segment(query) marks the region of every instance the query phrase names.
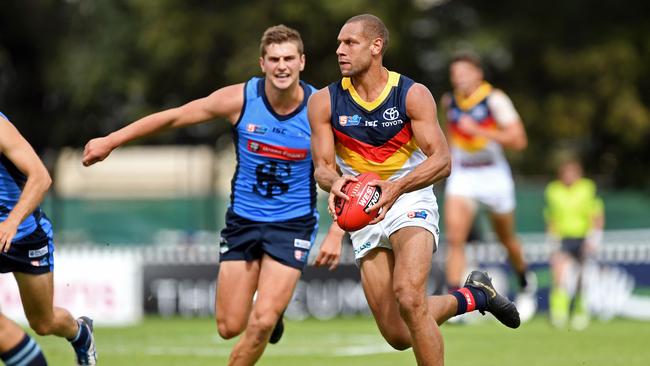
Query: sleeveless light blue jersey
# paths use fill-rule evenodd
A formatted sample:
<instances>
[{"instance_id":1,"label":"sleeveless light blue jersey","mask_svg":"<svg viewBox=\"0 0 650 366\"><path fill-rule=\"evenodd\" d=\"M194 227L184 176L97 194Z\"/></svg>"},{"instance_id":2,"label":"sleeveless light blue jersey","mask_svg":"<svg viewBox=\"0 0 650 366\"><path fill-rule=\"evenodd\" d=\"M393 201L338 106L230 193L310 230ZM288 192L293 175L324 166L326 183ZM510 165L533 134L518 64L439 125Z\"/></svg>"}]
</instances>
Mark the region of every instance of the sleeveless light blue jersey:
<instances>
[{"instance_id":1,"label":"sleeveless light blue jersey","mask_svg":"<svg viewBox=\"0 0 650 366\"><path fill-rule=\"evenodd\" d=\"M278 222L309 215L316 215L316 187L310 147L311 132L307 116L307 100L316 89L301 81L300 84L304 91L304 99L300 106L291 114L282 116L275 113L266 97L264 90L265 78L252 78L245 85L244 105L238 123L232 127L237 157L237 167L233 177L230 208L238 215L250 220L265 222Z\"/></svg>"},{"instance_id":2,"label":"sleeveless light blue jersey","mask_svg":"<svg viewBox=\"0 0 650 366\"><path fill-rule=\"evenodd\" d=\"M6 220L10 212L18 201L27 178L8 158L0 153L0 222ZM32 233L40 227L47 232L51 230L51 225L39 207L36 210L30 215L19 225L17 233L13 240L16 241ZM0 112L0 116L8 121L8 118ZM8 122L0 120L0 124Z\"/></svg>"}]
</instances>

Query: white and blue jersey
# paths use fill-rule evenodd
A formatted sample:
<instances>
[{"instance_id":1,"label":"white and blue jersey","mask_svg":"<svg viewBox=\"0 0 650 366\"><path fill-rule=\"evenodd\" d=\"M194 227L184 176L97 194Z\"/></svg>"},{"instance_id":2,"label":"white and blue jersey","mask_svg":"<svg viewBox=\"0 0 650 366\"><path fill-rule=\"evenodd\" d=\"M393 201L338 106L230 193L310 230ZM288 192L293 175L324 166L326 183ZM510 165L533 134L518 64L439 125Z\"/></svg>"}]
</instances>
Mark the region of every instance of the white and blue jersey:
<instances>
[{"instance_id":1,"label":"white and blue jersey","mask_svg":"<svg viewBox=\"0 0 650 366\"><path fill-rule=\"evenodd\" d=\"M52 254L54 250L52 238L52 224L38 206L30 215L19 224L17 233L12 242L9 252L0 254L0 272L16 272L39 273L47 272L52 270L53 262ZM6 156L0 154L0 222L5 221L11 211L18 202L27 178ZM0 116L8 121L7 117L0 112ZM1 119L0 123L7 123Z\"/></svg>"},{"instance_id":2,"label":"white and blue jersey","mask_svg":"<svg viewBox=\"0 0 650 366\"><path fill-rule=\"evenodd\" d=\"M233 128L234 140L236 146L237 166L232 182L232 190L230 207L235 214L250 220L264 222L279 222L304 216L316 214L316 186L310 148L310 139L311 135L306 106L309 97L316 89L301 81L300 84L304 92L303 103L291 114L282 116L275 113L269 103L264 91L265 78L252 78L246 83L244 104L239 120Z\"/></svg>"}]
</instances>

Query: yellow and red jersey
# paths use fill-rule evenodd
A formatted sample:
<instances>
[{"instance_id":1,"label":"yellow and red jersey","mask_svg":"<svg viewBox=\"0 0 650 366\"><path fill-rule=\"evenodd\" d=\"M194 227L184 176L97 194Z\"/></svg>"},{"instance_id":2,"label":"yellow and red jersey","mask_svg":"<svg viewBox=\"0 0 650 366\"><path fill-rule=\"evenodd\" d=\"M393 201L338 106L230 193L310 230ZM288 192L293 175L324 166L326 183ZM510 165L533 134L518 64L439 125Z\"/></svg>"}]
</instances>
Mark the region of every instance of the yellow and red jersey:
<instances>
[{"instance_id":1,"label":"yellow and red jersey","mask_svg":"<svg viewBox=\"0 0 650 366\"><path fill-rule=\"evenodd\" d=\"M406 94L415 81L398 73L389 71L388 81L379 97L371 102L364 101L356 91L349 78L328 85L331 104L331 122L335 137L337 163L344 174L354 175L366 172L375 172L384 180L396 179L407 174L426 159L426 155L421 151L414 138L410 120L406 110Z\"/></svg>"},{"instance_id":2,"label":"yellow and red jersey","mask_svg":"<svg viewBox=\"0 0 650 366\"><path fill-rule=\"evenodd\" d=\"M509 124L518 122L519 117L510 100L502 91L495 89L488 83L484 82L479 88L470 95L466 97L456 94L451 97L447 106L447 128L452 154L453 169L491 166L494 165L507 164L500 144L483 136L465 134L459 127L459 121L462 116L469 116L481 129L490 130L497 130Z\"/></svg>"}]
</instances>

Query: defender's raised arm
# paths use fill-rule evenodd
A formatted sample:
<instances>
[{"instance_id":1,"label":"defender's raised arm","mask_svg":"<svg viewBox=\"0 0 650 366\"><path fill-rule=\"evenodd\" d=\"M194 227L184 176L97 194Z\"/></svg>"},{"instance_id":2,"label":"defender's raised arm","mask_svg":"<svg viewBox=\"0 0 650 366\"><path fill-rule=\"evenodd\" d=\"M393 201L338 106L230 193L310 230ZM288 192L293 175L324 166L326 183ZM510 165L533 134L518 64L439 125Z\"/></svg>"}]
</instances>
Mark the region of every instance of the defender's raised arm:
<instances>
[{"instance_id":1,"label":"defender's raised arm","mask_svg":"<svg viewBox=\"0 0 650 366\"><path fill-rule=\"evenodd\" d=\"M243 92L244 84L240 83L219 89L208 96L190 102L182 106L155 113L142 118L106 136L90 140L85 147L82 160L83 166L89 166L97 162L102 161L116 148L130 141L170 128L177 128L204 122L216 118L227 118L231 123L235 123L243 106Z\"/></svg>"}]
</instances>

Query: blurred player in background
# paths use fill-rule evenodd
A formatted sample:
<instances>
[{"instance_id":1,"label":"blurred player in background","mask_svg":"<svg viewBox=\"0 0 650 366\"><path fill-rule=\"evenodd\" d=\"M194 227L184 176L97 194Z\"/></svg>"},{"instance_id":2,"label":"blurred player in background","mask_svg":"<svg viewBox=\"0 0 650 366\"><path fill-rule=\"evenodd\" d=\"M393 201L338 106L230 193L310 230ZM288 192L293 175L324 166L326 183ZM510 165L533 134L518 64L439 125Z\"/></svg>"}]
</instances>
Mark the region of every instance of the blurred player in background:
<instances>
[{"instance_id":1,"label":"blurred player in background","mask_svg":"<svg viewBox=\"0 0 650 366\"><path fill-rule=\"evenodd\" d=\"M437 325L455 315L474 310L490 311L507 326L516 327L520 324L516 307L506 298L497 294L485 272L473 272L462 289L443 296L426 296L426 285L438 239L438 211L431 185L448 175L450 167L449 150L437 120L435 103L429 89L406 77L383 67L382 62L389 38L388 31L380 18L366 14L350 18L343 26L338 36L337 56L343 79L315 93L309 101L309 118L313 135L312 151L316 170L315 175L320 187L329 192L329 211L334 216L334 198L350 199L340 190L347 181L355 181L354 175L365 172L376 172L383 179L371 183L381 188L381 197L376 204L381 213L366 227L350 233L365 295L382 335L392 347L402 350L412 347L419 365L442 365L444 361L442 336ZM327 265L337 256L319 254L320 264ZM337 245L340 252L340 240L326 240L326 252ZM330 229L330 236L336 236L336 229ZM338 174L337 165L344 175Z\"/></svg>"},{"instance_id":2,"label":"blurred player in background","mask_svg":"<svg viewBox=\"0 0 650 366\"><path fill-rule=\"evenodd\" d=\"M244 332L230 355L229 365L252 365L260 358L268 342L277 343L283 331L282 315L289 302L305 264L317 230L316 190L310 148L310 129L306 111L307 101L315 89L298 78L306 63L300 33L283 25L268 28L262 36L260 48L260 64L264 78L255 77L246 82L225 87L217 90L207 97L195 100L184 105L147 116L107 136L89 141L84 152L83 163L87 166L103 160L116 148L132 140L169 128L183 127L218 118L226 118L232 125L237 157L237 167L232 182L231 202L226 215L226 226L221 233L220 261L216 299L216 318L219 335L228 340Z\"/></svg>"},{"instance_id":3,"label":"blurred player in background","mask_svg":"<svg viewBox=\"0 0 650 366\"><path fill-rule=\"evenodd\" d=\"M54 249L52 224L39 207L51 184L51 179L47 170L30 145L4 115L0 112L0 273L12 272L17 282L25 314L32 329L39 335L54 335L68 339L75 350L78 365L96 365L95 346L92 333L92 320L84 316L75 320L67 310L53 306L53 274L54 264L53 253ZM0 314L0 357L7 366L27 365L38 366L47 364L37 343L22 331L14 322Z\"/></svg>"},{"instance_id":4,"label":"blurred player in background","mask_svg":"<svg viewBox=\"0 0 650 366\"><path fill-rule=\"evenodd\" d=\"M582 295L583 271L583 266L589 255L594 253L601 240L604 223L604 212L602 200L598 197L595 183L591 180L583 177L583 171L580 162L574 158L569 158L561 163L558 170L558 178L547 185L545 192L545 199L546 203L544 214L547 225L547 232L554 242L559 242L560 246L553 254L550 261L553 280L553 285L549 300L549 306L551 321L554 326L564 327L569 319L571 301L574 300L573 315L571 324L574 329L583 329L588 325L589 317L586 298Z\"/></svg>"},{"instance_id":5,"label":"blurred player in background","mask_svg":"<svg viewBox=\"0 0 650 366\"><path fill-rule=\"evenodd\" d=\"M445 226L448 245L448 253L446 275L450 291L459 287L466 267L465 247L479 204L486 206L489 211L496 235L507 251L513 268L518 278L520 290L515 301L523 322L530 319L537 309L535 273L530 272L524 259L521 245L515 233L514 213L515 207L514 183L509 165L502 149L523 150L527 145L527 137L521 120L511 101L505 93L484 81L482 67L478 58L467 53L457 55L450 64L450 78L454 92L445 95L442 102L446 113L447 133L451 147L452 171L447 181L445 193Z\"/></svg>"}]
</instances>

